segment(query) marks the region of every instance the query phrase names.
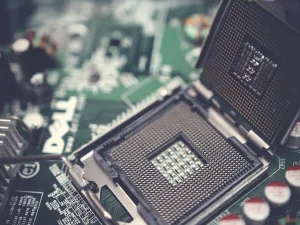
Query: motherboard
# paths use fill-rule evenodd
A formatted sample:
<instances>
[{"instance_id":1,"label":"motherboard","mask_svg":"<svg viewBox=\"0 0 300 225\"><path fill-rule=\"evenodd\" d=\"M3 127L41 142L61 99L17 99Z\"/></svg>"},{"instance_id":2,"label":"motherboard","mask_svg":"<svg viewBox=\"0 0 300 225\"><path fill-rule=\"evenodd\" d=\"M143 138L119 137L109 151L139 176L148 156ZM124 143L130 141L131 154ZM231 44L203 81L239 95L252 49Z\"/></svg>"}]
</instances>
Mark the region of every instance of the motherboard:
<instances>
[{"instance_id":1,"label":"motherboard","mask_svg":"<svg viewBox=\"0 0 300 225\"><path fill-rule=\"evenodd\" d=\"M227 49L218 39L213 47L222 49L216 57L216 50L211 50L211 56L205 60L212 63L203 69L196 65L217 11L219 2L210 0L169 1L149 0L26 0L4 1L6 10L0 13L9 23L10 30L0 20L0 46L0 96L1 108L0 133L6 127L5 136L0 136L1 148L17 148L17 154L29 156L57 154L67 157L75 153L78 158L72 159L75 165L84 165L84 175L86 179L98 184L97 195L101 204L112 220L125 224L195 224L300 225L300 147L299 122L294 129L286 144L260 155L239 143L246 143L243 137L235 139L228 138L214 125L219 119L206 121L208 117L220 118L206 103L200 103L195 99L204 99L197 91L202 90L197 82L200 78L213 87L218 97L226 100L226 107L232 104L262 138L268 141L272 140L275 128L280 127L279 123L289 104L287 100L290 93L283 91L278 98L272 99L267 88L273 83L272 92L283 82L277 79L276 73L290 72L288 63L283 72L285 49L271 51L263 40L259 43L251 36L245 36L240 46L235 43L232 36L227 38L232 45ZM93 205L68 176L66 166L63 162L45 161L18 164L6 191L5 180L0 180L0 196L7 195L0 208L0 224L7 225L102 225L106 224ZM233 64L226 68L226 53L236 50L237 56L232 58ZM236 91L241 101L234 99L231 84L241 89ZM238 29L240 25L228 23L223 35L230 29ZM105 176L103 170L111 166L110 172L118 175ZM225 73L221 80L213 73L217 70ZM247 90L247 101L243 101L242 87ZM91 143L91 152L79 151ZM246 63L259 64L256 71ZM14 170L11 165L9 169L1 167L0 178L5 170ZM248 0L236 0L237 7ZM139 210L147 212L150 216L141 216ZM253 113L252 108L261 109L258 113ZM231 73L226 81L225 70ZM280 104L279 110L275 109L275 103ZM243 218L248 223L236 222ZM16 79L8 79L13 73ZM289 188L290 182L295 189ZM16 130L22 135L15 135Z\"/></svg>"}]
</instances>

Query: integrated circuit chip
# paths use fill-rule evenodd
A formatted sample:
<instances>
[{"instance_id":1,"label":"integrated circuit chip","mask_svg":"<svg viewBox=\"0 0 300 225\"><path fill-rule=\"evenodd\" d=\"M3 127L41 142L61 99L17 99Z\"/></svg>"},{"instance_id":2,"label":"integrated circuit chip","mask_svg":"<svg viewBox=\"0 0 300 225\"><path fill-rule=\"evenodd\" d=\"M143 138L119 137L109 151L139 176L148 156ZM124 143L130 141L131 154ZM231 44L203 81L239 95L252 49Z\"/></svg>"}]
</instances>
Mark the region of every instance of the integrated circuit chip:
<instances>
[{"instance_id":1,"label":"integrated circuit chip","mask_svg":"<svg viewBox=\"0 0 300 225\"><path fill-rule=\"evenodd\" d=\"M234 188L239 186L243 180L247 179L261 167L262 163L244 148L227 139L205 120L195 106L196 102L194 99L188 99L183 96L176 96L158 108L140 118L117 135L122 138L113 139L118 141L109 141L110 148L106 145L98 148L98 152L107 160L111 162L116 171L126 180L125 185L129 185L131 190L135 190L139 199L151 209L164 224L182 224L199 214L226 195Z\"/></svg>"}]
</instances>

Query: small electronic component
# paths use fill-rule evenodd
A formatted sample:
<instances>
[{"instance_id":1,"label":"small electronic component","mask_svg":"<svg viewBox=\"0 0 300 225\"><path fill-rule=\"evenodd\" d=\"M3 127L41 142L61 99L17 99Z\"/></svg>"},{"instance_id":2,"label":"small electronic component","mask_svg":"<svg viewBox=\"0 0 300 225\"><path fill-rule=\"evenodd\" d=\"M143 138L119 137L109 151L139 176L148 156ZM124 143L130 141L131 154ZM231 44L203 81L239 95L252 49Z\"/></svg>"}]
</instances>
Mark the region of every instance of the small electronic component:
<instances>
[{"instance_id":1,"label":"small electronic component","mask_svg":"<svg viewBox=\"0 0 300 225\"><path fill-rule=\"evenodd\" d=\"M37 35L34 31L31 31L19 38L14 41L11 46L10 60L10 65L11 69L15 75L18 82L19 83L23 81L29 81L33 75L37 73L44 72L55 65L55 61L53 57L56 52L56 44L51 41L48 36L41 36Z\"/></svg>"},{"instance_id":2,"label":"small electronic component","mask_svg":"<svg viewBox=\"0 0 300 225\"><path fill-rule=\"evenodd\" d=\"M298 120L295 125L287 140L286 145L289 148L294 150L298 150L300 147L300 120Z\"/></svg>"},{"instance_id":3,"label":"small electronic component","mask_svg":"<svg viewBox=\"0 0 300 225\"><path fill-rule=\"evenodd\" d=\"M44 118L39 112L29 112L23 117L23 121L27 126L30 129L32 137L31 140L32 138L31 144L37 144L37 143L40 139L42 129L45 123Z\"/></svg>"},{"instance_id":4,"label":"small electronic component","mask_svg":"<svg viewBox=\"0 0 300 225\"><path fill-rule=\"evenodd\" d=\"M267 222L270 216L270 207L268 203L264 200L261 198L255 197L248 200L247 200L243 206L243 214L245 218L247 224L252 225L265 225Z\"/></svg>"},{"instance_id":5,"label":"small electronic component","mask_svg":"<svg viewBox=\"0 0 300 225\"><path fill-rule=\"evenodd\" d=\"M293 197L293 199L297 199L299 202L300 198L300 167L299 165L295 165L290 167L286 170L285 177L285 178L292 191Z\"/></svg>"},{"instance_id":6,"label":"small electronic component","mask_svg":"<svg viewBox=\"0 0 300 225\"><path fill-rule=\"evenodd\" d=\"M206 15L200 14L193 14L184 20L183 25L183 29L184 33L188 40L195 44L200 45L204 40L208 34L211 24L211 18Z\"/></svg>"},{"instance_id":7,"label":"small electronic component","mask_svg":"<svg viewBox=\"0 0 300 225\"><path fill-rule=\"evenodd\" d=\"M246 225L246 224L243 218L239 216L234 214L230 214L225 216L220 220L218 225Z\"/></svg>"},{"instance_id":8,"label":"small electronic component","mask_svg":"<svg viewBox=\"0 0 300 225\"><path fill-rule=\"evenodd\" d=\"M282 182L275 181L271 182L265 187L264 194L271 208L271 215L274 217L281 217L286 215L288 208L287 209L291 196L291 191L289 187L285 184Z\"/></svg>"},{"instance_id":9,"label":"small electronic component","mask_svg":"<svg viewBox=\"0 0 300 225\"><path fill-rule=\"evenodd\" d=\"M46 70L50 68L55 65L55 60L53 57L56 51L56 45L50 40L48 36L41 36L37 35L34 31L32 31L19 38L14 41L11 46L11 50L9 59L11 71L12 71L15 77L17 84L17 97L24 103L31 102L34 104L40 104L49 103L52 98L52 90L51 86L47 83L46 76Z\"/></svg>"}]
</instances>

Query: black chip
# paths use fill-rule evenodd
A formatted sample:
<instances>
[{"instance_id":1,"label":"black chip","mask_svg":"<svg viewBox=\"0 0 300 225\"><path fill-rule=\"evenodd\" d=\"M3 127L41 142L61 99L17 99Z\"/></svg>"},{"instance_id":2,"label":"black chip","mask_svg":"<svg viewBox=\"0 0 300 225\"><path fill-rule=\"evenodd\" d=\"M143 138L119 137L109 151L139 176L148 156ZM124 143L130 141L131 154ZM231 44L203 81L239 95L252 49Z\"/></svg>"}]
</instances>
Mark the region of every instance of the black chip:
<instances>
[{"instance_id":1,"label":"black chip","mask_svg":"<svg viewBox=\"0 0 300 225\"><path fill-rule=\"evenodd\" d=\"M104 151L108 154L105 158L114 164L116 171L125 176L126 180L137 192L162 221L167 224L181 224L187 221L197 214L201 212L217 200L259 168L261 167L261 163L244 149L238 147L232 142L225 138L202 117L200 113L193 105L196 104L193 99L187 99L182 95L178 101L178 96L174 96L173 98L161 106L142 117L126 128L118 135L122 139L113 139L108 142L111 147L106 146L99 148L98 152ZM186 151L195 161L199 167L183 178L175 185L171 183L172 176L165 176L166 169L160 170L155 163L158 157L162 157L157 161L162 164L168 161L172 154L170 148L174 148L176 152L176 145L181 146L178 151ZM169 165L170 169L177 167L176 162L173 166ZM163 158L163 153L169 154L167 158ZM186 169L192 168L191 164L187 164ZM186 158L178 153L183 161ZM178 174L183 173L180 170Z\"/></svg>"}]
</instances>

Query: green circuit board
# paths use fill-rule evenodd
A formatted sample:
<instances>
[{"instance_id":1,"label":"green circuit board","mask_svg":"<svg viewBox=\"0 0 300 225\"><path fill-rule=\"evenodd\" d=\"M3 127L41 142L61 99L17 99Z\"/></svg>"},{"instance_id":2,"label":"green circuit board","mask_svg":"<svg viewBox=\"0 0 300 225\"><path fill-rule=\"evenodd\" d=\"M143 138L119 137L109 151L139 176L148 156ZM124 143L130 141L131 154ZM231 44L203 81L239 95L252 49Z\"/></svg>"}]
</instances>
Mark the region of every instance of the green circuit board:
<instances>
[{"instance_id":1,"label":"green circuit board","mask_svg":"<svg viewBox=\"0 0 300 225\"><path fill-rule=\"evenodd\" d=\"M158 94L162 89L171 91L180 86L184 86L201 77L201 71L195 69L195 64L202 48L188 39L184 30L184 20L194 14L203 14L212 19L217 5L204 1L146 1L130 0L126 1L84 0L53 0L51 1L38 1L35 11L20 25L16 36L21 35L25 30L34 29L40 34L47 33L57 44L57 56L59 65L48 73L48 81L54 89L54 97L51 104L39 106L29 105L25 111L17 100L5 107L3 114L10 113L21 118L32 112L38 112L44 117L44 123L40 137L34 147L28 150L27 154L61 154L68 155L87 142L100 136L109 130L132 110L148 104L158 98ZM13 184L8 204L5 209L0 223L8 225L18 224L35 225L102 224L85 201L64 175L64 167L61 163L44 162L23 164ZM299 152L282 149L277 149L266 177L234 200L210 225L217 225L219 219L226 214L235 213L240 214L244 201L255 196L263 196L264 186L271 181L283 181L286 168L293 165L300 165L300 157ZM111 204L111 213L118 208L116 215L129 220L125 210L110 192L106 190L104 204ZM59 132L60 126L55 114L62 112L58 104L64 104L69 116L66 120L65 132ZM288 206L300 216L300 202ZM285 218L279 218L278 225L286 225ZM300 225L299 218L296 225Z\"/></svg>"}]
</instances>

